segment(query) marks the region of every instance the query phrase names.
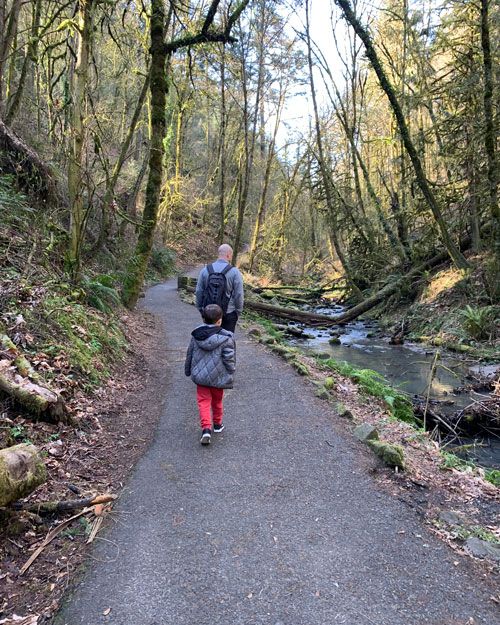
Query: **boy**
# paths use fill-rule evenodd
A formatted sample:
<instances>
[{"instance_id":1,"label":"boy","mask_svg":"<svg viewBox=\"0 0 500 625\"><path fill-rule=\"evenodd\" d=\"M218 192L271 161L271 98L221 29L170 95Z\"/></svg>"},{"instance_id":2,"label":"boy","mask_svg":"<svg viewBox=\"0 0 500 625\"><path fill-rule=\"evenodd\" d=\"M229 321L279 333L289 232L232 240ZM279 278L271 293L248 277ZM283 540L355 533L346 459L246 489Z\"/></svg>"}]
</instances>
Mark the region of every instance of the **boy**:
<instances>
[{"instance_id":1,"label":"boy","mask_svg":"<svg viewBox=\"0 0 500 625\"><path fill-rule=\"evenodd\" d=\"M185 364L185 376L190 376L197 386L197 401L199 410L202 433L200 441L203 446L211 443L212 411L214 432L218 433L223 431L223 398L224 388L233 388L233 376L235 369L235 341L231 332L221 327L223 312L220 306L211 303L203 309L202 314L205 324L198 327L191 333L192 337L188 349Z\"/></svg>"}]
</instances>

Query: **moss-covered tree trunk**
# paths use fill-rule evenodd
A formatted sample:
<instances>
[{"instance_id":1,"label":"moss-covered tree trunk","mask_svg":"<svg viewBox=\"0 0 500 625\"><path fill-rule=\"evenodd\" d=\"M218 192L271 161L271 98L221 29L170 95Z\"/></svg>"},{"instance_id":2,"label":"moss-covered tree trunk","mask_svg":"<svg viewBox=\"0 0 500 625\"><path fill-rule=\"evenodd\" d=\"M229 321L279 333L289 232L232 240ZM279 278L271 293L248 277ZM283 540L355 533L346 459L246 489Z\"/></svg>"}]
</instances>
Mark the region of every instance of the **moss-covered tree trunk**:
<instances>
[{"instance_id":1,"label":"moss-covered tree trunk","mask_svg":"<svg viewBox=\"0 0 500 625\"><path fill-rule=\"evenodd\" d=\"M489 24L489 0L481 0L481 43L483 55L484 89L483 95L484 111L484 139L488 163L487 178L488 176L489 203L493 221L493 233L494 249L497 259L498 268L500 272L500 206L498 202L498 167L496 155L496 143L495 122L493 112L493 73L491 53L491 46Z\"/></svg>"},{"instance_id":2,"label":"moss-covered tree trunk","mask_svg":"<svg viewBox=\"0 0 500 625\"><path fill-rule=\"evenodd\" d=\"M318 150L317 159L321 174L328 212L328 219L329 223L331 240L337 256L347 279L356 297L361 297L360 290L355 281L354 275L347 258L343 250L338 234L336 205L333 193L333 186L330 172L325 157L314 81L312 57L312 48L310 35L309 16L309 0L306 0L306 33L307 53L309 72L309 79L313 106L316 135L316 142Z\"/></svg>"},{"instance_id":3,"label":"moss-covered tree trunk","mask_svg":"<svg viewBox=\"0 0 500 625\"><path fill-rule=\"evenodd\" d=\"M78 48L74 75L72 95L72 105L70 113L70 130L68 176L68 194L70 210L70 240L67 255L67 267L73 278L77 279L80 273L81 265L81 251L84 234L85 221L84 198L84 182L83 159L86 134L86 129L84 120L89 71L90 54L92 35L92 21L94 0L79 0L77 22L78 20Z\"/></svg>"},{"instance_id":4,"label":"moss-covered tree trunk","mask_svg":"<svg viewBox=\"0 0 500 625\"><path fill-rule=\"evenodd\" d=\"M17 89L11 99L6 117L6 122L9 126L15 117L20 105L30 65L37 62L37 55L42 4L42 0L36 0L33 6L33 13L31 33L22 67Z\"/></svg>"},{"instance_id":5,"label":"moss-covered tree trunk","mask_svg":"<svg viewBox=\"0 0 500 625\"><path fill-rule=\"evenodd\" d=\"M272 164L275 158L275 147L277 135L279 128L286 95L286 86L280 84L279 98L275 117L275 121L273 133L268 149L263 184L258 206L256 219L251 243L249 259L249 272L253 271L256 256L262 229L265 221L267 197L270 181Z\"/></svg>"},{"instance_id":6,"label":"moss-covered tree trunk","mask_svg":"<svg viewBox=\"0 0 500 625\"><path fill-rule=\"evenodd\" d=\"M114 198L115 187L124 164L139 120L148 91L150 77L148 73L145 80L136 105L126 136L121 146L119 155L107 184L105 194L103 200L103 216L99 238L96 246L99 250L105 245L110 235L111 221L110 209Z\"/></svg>"},{"instance_id":7,"label":"moss-covered tree trunk","mask_svg":"<svg viewBox=\"0 0 500 625\"><path fill-rule=\"evenodd\" d=\"M226 221L225 191L226 181L226 131L227 121L226 98L225 69L225 45L222 43L221 50L220 77L220 89L221 105L220 116L221 114L220 125L219 154L219 223L218 242L220 246L224 241L224 236Z\"/></svg>"},{"instance_id":8,"label":"moss-covered tree trunk","mask_svg":"<svg viewBox=\"0 0 500 625\"><path fill-rule=\"evenodd\" d=\"M450 256L457 267L462 268L468 268L468 263L451 237L441 210L426 178L418 153L410 136L410 132L394 89L384 71L368 32L361 24L352 9L348 0L335 0L342 10L345 17L365 46L366 54L379 80L380 85L388 98L397 123L403 143L412 163L417 183L438 225L442 240Z\"/></svg>"},{"instance_id":9,"label":"moss-covered tree trunk","mask_svg":"<svg viewBox=\"0 0 500 625\"><path fill-rule=\"evenodd\" d=\"M38 486L45 482L46 478L46 471L45 466L39 455L36 446L25 444L19 444L14 446L0 450L0 506L5 506L29 494Z\"/></svg>"},{"instance_id":10,"label":"moss-covered tree trunk","mask_svg":"<svg viewBox=\"0 0 500 625\"><path fill-rule=\"evenodd\" d=\"M164 42L165 18L163 0L152 0L151 5L150 33L151 39L151 65L150 84L151 106L151 139L149 159L149 172L146 190L143 218L134 255L128 266L124 285L123 296L124 304L129 308L133 308L137 302L144 279L152 247L157 221L159 204L163 175L164 140L166 128L166 99L168 88L166 69L167 54Z\"/></svg>"},{"instance_id":11,"label":"moss-covered tree trunk","mask_svg":"<svg viewBox=\"0 0 500 625\"><path fill-rule=\"evenodd\" d=\"M4 115L5 103L5 97L9 90L9 79L5 70L8 62L14 52L15 44L18 28L18 19L22 4L21 0L13 0L7 17L7 2L1 2L0 15L3 18L0 22L0 116Z\"/></svg>"}]
</instances>

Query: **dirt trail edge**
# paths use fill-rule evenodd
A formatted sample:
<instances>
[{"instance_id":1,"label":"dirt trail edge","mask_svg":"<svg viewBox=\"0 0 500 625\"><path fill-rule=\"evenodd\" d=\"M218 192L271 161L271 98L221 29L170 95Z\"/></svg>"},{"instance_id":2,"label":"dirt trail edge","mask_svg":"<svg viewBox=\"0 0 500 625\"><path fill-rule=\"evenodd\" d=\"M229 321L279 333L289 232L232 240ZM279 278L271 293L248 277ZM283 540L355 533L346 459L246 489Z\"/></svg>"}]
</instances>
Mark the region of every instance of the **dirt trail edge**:
<instances>
[{"instance_id":1,"label":"dirt trail edge","mask_svg":"<svg viewBox=\"0 0 500 625\"><path fill-rule=\"evenodd\" d=\"M163 319L170 358L166 366L169 378L165 408L152 445L136 467L117 507L116 521L93 550L95 560L54 622L58 625L320 625L343 623L350 625L433 625L500 624L500 617L487 583L468 572L468 560L455 555L421 526L415 514L401 502L381 492L367 472L373 461L356 442L336 428L334 420L303 380L284 362L237 333L237 376L235 389L226 394L226 430L207 448L201 448L193 383L183 375L183 362L190 331L198 322L196 309L179 301L173 281L149 289L143 306Z\"/></svg>"}]
</instances>

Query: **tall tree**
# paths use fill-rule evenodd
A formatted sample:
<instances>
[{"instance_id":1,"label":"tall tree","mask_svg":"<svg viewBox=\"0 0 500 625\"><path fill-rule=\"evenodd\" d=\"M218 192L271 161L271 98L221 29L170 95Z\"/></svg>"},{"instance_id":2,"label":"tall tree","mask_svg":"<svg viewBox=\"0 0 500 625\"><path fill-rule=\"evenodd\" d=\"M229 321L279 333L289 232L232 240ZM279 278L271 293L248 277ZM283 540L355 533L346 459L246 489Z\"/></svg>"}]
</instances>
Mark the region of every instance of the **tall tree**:
<instances>
[{"instance_id":1,"label":"tall tree","mask_svg":"<svg viewBox=\"0 0 500 625\"><path fill-rule=\"evenodd\" d=\"M389 101L398 125L402 140L413 166L417 183L437 223L444 244L451 258L458 268L468 268L468 263L451 237L441 210L434 194L428 182L419 156L409 132L408 126L395 91L388 78L383 68L368 31L363 27L350 6L348 0L334 0L341 8L346 19L364 44L367 56Z\"/></svg>"},{"instance_id":2,"label":"tall tree","mask_svg":"<svg viewBox=\"0 0 500 625\"><path fill-rule=\"evenodd\" d=\"M230 34L234 25L250 0L241 0L228 18L224 29L215 31L212 26L221 0L213 0L207 11L201 27L198 32L178 37L165 44L164 38L166 27L162 0L152 0L150 25L151 47L151 79L150 83L151 103L151 141L149 163L149 172L142 223L134 255L128 266L123 292L123 301L130 308L135 307L143 282L152 247L157 222L160 194L163 176L163 164L165 128L165 107L168 84L166 73L167 58L179 49L209 42L225 42L234 41ZM171 4L169 18L172 16L173 9Z\"/></svg>"}]
</instances>

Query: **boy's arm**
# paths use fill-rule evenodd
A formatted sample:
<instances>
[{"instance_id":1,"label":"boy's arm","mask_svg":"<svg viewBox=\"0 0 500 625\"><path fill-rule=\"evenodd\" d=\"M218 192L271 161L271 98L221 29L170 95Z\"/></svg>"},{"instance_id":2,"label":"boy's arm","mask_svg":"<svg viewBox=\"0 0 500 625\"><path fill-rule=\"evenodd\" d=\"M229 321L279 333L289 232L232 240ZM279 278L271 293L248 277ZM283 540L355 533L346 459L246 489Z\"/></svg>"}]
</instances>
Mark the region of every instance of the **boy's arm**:
<instances>
[{"instance_id":1,"label":"boy's arm","mask_svg":"<svg viewBox=\"0 0 500 625\"><path fill-rule=\"evenodd\" d=\"M234 373L236 364L236 346L233 337L227 341L222 349L222 357L223 363L226 369L230 373Z\"/></svg>"},{"instance_id":2,"label":"boy's arm","mask_svg":"<svg viewBox=\"0 0 500 625\"><path fill-rule=\"evenodd\" d=\"M194 340L192 337L189 345L186 356L185 363L185 375L190 377L191 373L191 365L194 346Z\"/></svg>"}]
</instances>

